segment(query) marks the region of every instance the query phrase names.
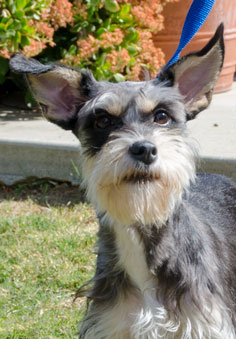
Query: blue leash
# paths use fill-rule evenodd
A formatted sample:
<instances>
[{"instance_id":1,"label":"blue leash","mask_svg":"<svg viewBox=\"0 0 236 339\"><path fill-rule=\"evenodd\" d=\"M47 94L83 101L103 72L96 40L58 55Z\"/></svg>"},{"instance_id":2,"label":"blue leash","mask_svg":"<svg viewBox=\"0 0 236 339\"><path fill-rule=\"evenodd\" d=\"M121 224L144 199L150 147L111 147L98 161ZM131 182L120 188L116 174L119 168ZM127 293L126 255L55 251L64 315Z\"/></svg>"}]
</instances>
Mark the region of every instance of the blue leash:
<instances>
[{"instance_id":1,"label":"blue leash","mask_svg":"<svg viewBox=\"0 0 236 339\"><path fill-rule=\"evenodd\" d=\"M191 40L200 28L205 21L209 14L214 4L215 0L193 0L192 4L186 17L181 36L179 44L177 48L177 49L172 57L168 62L164 68L165 69L176 62L179 58L180 57L180 53L184 48Z\"/></svg>"}]
</instances>

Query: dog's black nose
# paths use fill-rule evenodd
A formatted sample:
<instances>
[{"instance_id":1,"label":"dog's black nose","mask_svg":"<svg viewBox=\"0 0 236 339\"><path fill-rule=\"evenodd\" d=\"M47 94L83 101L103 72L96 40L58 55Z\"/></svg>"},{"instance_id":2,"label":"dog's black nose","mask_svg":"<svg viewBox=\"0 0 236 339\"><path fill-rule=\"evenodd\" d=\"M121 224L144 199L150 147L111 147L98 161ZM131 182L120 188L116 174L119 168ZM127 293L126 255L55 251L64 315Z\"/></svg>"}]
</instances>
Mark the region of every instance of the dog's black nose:
<instances>
[{"instance_id":1,"label":"dog's black nose","mask_svg":"<svg viewBox=\"0 0 236 339\"><path fill-rule=\"evenodd\" d=\"M149 165L154 162L157 158L157 150L156 146L152 143L144 140L145 141L141 141L135 142L131 147L130 145L129 151L133 158L146 164L147 165Z\"/></svg>"}]
</instances>

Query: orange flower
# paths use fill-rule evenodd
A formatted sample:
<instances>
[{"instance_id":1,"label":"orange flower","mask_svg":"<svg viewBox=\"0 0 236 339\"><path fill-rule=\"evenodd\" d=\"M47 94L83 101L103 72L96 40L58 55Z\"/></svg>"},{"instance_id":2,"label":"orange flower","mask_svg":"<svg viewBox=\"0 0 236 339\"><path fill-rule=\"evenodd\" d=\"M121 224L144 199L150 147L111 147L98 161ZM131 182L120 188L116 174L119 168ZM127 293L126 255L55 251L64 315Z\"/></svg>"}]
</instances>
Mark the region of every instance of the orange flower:
<instances>
[{"instance_id":1,"label":"orange flower","mask_svg":"<svg viewBox=\"0 0 236 339\"><path fill-rule=\"evenodd\" d=\"M77 46L80 47L79 54L80 59L83 59L88 60L91 55L97 52L97 51L100 47L100 40L96 39L91 35L90 36L89 34L87 39L81 39L77 41Z\"/></svg>"},{"instance_id":2,"label":"orange flower","mask_svg":"<svg viewBox=\"0 0 236 339\"><path fill-rule=\"evenodd\" d=\"M161 49L156 47L152 39L152 34L151 32L139 29L139 34L140 38L138 42L138 45L140 49L139 52L138 56L136 58L136 64L132 67L130 73L126 76L130 80L137 80L139 79L142 68L142 67L146 67L150 70L151 76L156 76L160 69L164 64L165 63L164 54Z\"/></svg>"},{"instance_id":3,"label":"orange flower","mask_svg":"<svg viewBox=\"0 0 236 339\"><path fill-rule=\"evenodd\" d=\"M47 7L47 9L42 10L41 15L41 19L47 21L45 20L50 20L50 7Z\"/></svg>"},{"instance_id":4,"label":"orange flower","mask_svg":"<svg viewBox=\"0 0 236 339\"><path fill-rule=\"evenodd\" d=\"M129 54L127 50L123 48L123 49L119 51L113 50L108 54L107 53L106 61L110 63L111 64L110 71L114 73L117 72L123 72L125 67L127 66L130 60L130 58Z\"/></svg>"},{"instance_id":5,"label":"orange flower","mask_svg":"<svg viewBox=\"0 0 236 339\"><path fill-rule=\"evenodd\" d=\"M141 65L138 63L134 65L131 69L131 70L126 77L127 80L135 81L139 80L142 69Z\"/></svg>"},{"instance_id":6,"label":"orange flower","mask_svg":"<svg viewBox=\"0 0 236 339\"><path fill-rule=\"evenodd\" d=\"M119 45L122 43L124 36L123 32L118 28L114 28L116 29L112 32L108 32L101 34L101 46L104 48L113 47L111 46Z\"/></svg>"},{"instance_id":7,"label":"orange flower","mask_svg":"<svg viewBox=\"0 0 236 339\"><path fill-rule=\"evenodd\" d=\"M53 0L51 4L50 11L50 19L54 26L56 30L57 29L60 27L66 27L67 24L72 22L73 21L72 8L72 4L67 0Z\"/></svg>"},{"instance_id":8,"label":"orange flower","mask_svg":"<svg viewBox=\"0 0 236 339\"><path fill-rule=\"evenodd\" d=\"M157 32L163 29L163 16L159 13L161 13L163 9L163 5L158 0L154 1L155 0L147 0L144 2L142 2L131 9L132 14L136 17L139 26L147 28L154 32Z\"/></svg>"},{"instance_id":9,"label":"orange flower","mask_svg":"<svg viewBox=\"0 0 236 339\"><path fill-rule=\"evenodd\" d=\"M43 21L39 22L35 21L34 24L37 32L38 32L45 36L50 40L52 39L54 33L54 29L47 23L45 22L41 22Z\"/></svg>"},{"instance_id":10,"label":"orange flower","mask_svg":"<svg viewBox=\"0 0 236 339\"><path fill-rule=\"evenodd\" d=\"M22 52L26 57L29 57L34 56L38 54L45 48L46 48L46 42L45 40L37 41L33 39L30 39L30 45L24 47L24 48Z\"/></svg>"},{"instance_id":11,"label":"orange flower","mask_svg":"<svg viewBox=\"0 0 236 339\"><path fill-rule=\"evenodd\" d=\"M77 44L79 48L79 53L75 56L67 56L66 61L71 64L78 64L85 61L89 64L92 63L91 56L94 54L98 54L101 52L100 48L108 49L113 49L106 55L106 62L110 63L110 72L123 72L128 80L138 80L141 74L142 68L146 66L150 72L152 76L155 76L164 64L164 55L160 48L156 47L153 40L153 34L163 29L164 25L164 18L162 14L164 5L169 2L176 2L180 0L115 0L120 4L127 4L131 5L131 14L136 19L137 29L139 33L139 39L135 44L137 49L136 64L130 68L129 73L125 74L127 70L126 66L129 65L130 60L130 56L127 50L121 47L118 51L116 46L121 45L124 40L125 32L122 23L112 32L104 32L98 39L91 35L85 38L78 40ZM79 13L86 17L87 15L87 8L84 0L74 0L78 9L74 9L74 13ZM100 1L101 7L104 7L104 1Z\"/></svg>"},{"instance_id":12,"label":"orange flower","mask_svg":"<svg viewBox=\"0 0 236 339\"><path fill-rule=\"evenodd\" d=\"M82 15L82 16L85 20L87 17L87 7L84 3L83 5L83 0L76 0L74 1L75 5L73 9L73 14L78 14Z\"/></svg>"}]
</instances>

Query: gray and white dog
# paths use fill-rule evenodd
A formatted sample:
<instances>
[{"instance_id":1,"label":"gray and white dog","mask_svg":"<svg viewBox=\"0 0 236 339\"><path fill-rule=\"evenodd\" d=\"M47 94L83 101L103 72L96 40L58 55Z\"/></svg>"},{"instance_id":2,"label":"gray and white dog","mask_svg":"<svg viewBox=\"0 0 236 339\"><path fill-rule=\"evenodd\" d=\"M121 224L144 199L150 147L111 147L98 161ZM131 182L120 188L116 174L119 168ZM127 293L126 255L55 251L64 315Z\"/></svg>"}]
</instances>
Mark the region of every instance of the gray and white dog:
<instances>
[{"instance_id":1,"label":"gray and white dog","mask_svg":"<svg viewBox=\"0 0 236 339\"><path fill-rule=\"evenodd\" d=\"M48 119L66 129L72 130L82 143L82 172L88 198L95 207L100 224L96 273L88 294L88 310L80 329L79 338L90 339L153 339L162 338L191 339L235 339L236 321L236 184L225 177L212 174L195 174L195 165L197 154L195 144L186 131L186 123L209 105L214 87L220 72L224 58L223 25L220 25L211 41L199 52L187 55L160 73L158 79L140 82L111 83L103 81L97 82L89 72L84 72L58 64L43 64L18 54L11 59L10 66L13 71L25 74L30 87Z\"/></svg>"}]
</instances>

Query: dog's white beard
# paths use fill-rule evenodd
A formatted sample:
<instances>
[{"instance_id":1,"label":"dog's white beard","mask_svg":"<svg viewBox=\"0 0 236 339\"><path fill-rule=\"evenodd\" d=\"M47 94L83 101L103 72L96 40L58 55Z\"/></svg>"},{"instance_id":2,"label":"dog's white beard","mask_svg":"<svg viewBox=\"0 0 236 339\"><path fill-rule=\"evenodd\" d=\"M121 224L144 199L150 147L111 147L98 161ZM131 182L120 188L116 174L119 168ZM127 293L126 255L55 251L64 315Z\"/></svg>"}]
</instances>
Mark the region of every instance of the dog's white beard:
<instances>
[{"instance_id":1,"label":"dog's white beard","mask_svg":"<svg viewBox=\"0 0 236 339\"><path fill-rule=\"evenodd\" d=\"M98 212L106 212L109 217L116 221L129 225L139 222L143 224L163 224L167 219L181 199L184 190L188 188L190 181L194 180L195 172L195 160L196 152L195 148L187 137L180 135L179 130L171 131L164 130L154 131L153 135L147 136L139 132L122 133L119 138L111 141L106 144L98 155L92 158L84 159L83 166L84 182L87 189L87 194L89 199L95 207ZM156 145L158 152L158 158L154 165L150 165L150 172L153 178L152 180L135 181L123 180L144 170L144 165L136 163L131 157L128 152L129 147L135 142L146 139Z\"/></svg>"}]
</instances>

